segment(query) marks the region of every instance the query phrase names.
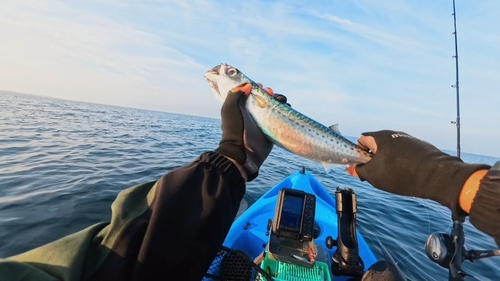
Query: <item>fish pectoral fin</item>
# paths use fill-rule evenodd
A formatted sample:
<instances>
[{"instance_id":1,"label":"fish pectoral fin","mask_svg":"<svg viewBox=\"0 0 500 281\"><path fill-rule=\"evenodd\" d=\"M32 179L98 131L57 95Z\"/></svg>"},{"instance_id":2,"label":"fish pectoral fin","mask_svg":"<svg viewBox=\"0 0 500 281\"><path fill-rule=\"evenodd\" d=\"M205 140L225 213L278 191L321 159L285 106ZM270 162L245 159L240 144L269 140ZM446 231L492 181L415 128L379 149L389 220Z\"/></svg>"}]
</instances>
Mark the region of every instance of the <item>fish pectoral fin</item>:
<instances>
[{"instance_id":1,"label":"fish pectoral fin","mask_svg":"<svg viewBox=\"0 0 500 281\"><path fill-rule=\"evenodd\" d=\"M255 95L254 94L255 101L257 106L262 108L269 107L269 103L265 98Z\"/></svg>"},{"instance_id":2,"label":"fish pectoral fin","mask_svg":"<svg viewBox=\"0 0 500 281\"><path fill-rule=\"evenodd\" d=\"M322 164L325 170L325 173L327 173L334 169L334 168L343 167L345 166L340 164L323 163L322 161L321 165Z\"/></svg>"},{"instance_id":3,"label":"fish pectoral fin","mask_svg":"<svg viewBox=\"0 0 500 281\"><path fill-rule=\"evenodd\" d=\"M339 129L339 125L337 124L333 124L335 125L331 125L329 128L335 132L339 134L341 134L340 130Z\"/></svg>"}]
</instances>

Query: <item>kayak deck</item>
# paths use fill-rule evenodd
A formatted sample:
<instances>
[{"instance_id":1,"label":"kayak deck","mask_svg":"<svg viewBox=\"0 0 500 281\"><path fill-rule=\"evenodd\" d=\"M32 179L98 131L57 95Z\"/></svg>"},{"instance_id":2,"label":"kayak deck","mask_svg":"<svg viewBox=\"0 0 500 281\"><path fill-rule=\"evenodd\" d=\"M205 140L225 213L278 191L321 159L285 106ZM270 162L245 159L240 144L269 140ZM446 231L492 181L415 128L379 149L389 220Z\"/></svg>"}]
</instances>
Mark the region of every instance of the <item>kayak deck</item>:
<instances>
[{"instance_id":1,"label":"kayak deck","mask_svg":"<svg viewBox=\"0 0 500 281\"><path fill-rule=\"evenodd\" d=\"M326 259L330 262L336 248L335 246L331 249L327 248L325 242L328 235L336 239L338 232L338 220L336 210L336 203L334 199L318 181L308 172L298 172L286 178L268 191L251 206L239 217L235 220L223 244L224 246L233 250L239 250L245 253L253 260L263 253L266 249L266 245L269 241L268 220L273 219L279 191L283 188L289 188L299 190L316 195L316 204L315 221L319 227L320 232L318 237L314 239L314 244L329 255ZM364 271L377 261L373 253L360 233L356 229L356 235L358 242L359 255L364 263ZM331 276L333 280L347 280L353 277L349 276ZM307 278L301 280L315 280Z\"/></svg>"}]
</instances>

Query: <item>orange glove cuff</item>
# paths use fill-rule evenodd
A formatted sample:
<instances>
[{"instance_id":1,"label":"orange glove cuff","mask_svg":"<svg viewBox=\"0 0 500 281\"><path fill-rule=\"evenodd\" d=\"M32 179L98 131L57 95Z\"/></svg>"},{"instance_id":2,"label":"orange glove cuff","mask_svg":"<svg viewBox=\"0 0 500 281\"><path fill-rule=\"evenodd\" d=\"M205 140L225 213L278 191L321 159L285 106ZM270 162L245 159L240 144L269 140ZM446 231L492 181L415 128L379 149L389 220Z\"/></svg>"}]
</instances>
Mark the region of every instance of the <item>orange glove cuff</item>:
<instances>
[{"instance_id":1,"label":"orange glove cuff","mask_svg":"<svg viewBox=\"0 0 500 281\"><path fill-rule=\"evenodd\" d=\"M459 204L462 210L470 214L471 207L482 180L488 171L489 170L478 170L469 177L465 183L460 194L459 200Z\"/></svg>"}]
</instances>

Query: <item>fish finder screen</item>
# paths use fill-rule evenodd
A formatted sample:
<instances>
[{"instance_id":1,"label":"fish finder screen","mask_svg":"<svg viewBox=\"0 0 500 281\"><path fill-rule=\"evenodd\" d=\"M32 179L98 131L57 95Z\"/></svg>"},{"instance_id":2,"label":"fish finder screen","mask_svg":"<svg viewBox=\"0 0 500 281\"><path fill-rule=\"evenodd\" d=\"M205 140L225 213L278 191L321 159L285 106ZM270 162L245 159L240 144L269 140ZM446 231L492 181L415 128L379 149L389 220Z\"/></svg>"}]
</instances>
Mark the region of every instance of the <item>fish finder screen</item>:
<instances>
[{"instance_id":1,"label":"fish finder screen","mask_svg":"<svg viewBox=\"0 0 500 281\"><path fill-rule=\"evenodd\" d=\"M295 196L286 195L283 202L283 207L281 215L280 224L280 229L286 230L299 233L300 229L301 222L304 200L304 198Z\"/></svg>"}]
</instances>

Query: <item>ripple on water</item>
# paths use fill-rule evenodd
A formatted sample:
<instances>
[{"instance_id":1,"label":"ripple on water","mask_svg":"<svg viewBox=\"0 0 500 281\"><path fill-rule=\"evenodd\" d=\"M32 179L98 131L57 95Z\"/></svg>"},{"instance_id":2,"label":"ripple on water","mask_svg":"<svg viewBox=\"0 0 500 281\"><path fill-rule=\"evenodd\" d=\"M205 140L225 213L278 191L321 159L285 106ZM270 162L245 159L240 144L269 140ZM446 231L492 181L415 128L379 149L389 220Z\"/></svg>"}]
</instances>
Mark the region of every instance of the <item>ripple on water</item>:
<instances>
[{"instance_id":1,"label":"ripple on water","mask_svg":"<svg viewBox=\"0 0 500 281\"><path fill-rule=\"evenodd\" d=\"M58 100L28 95L7 94L0 91L0 219L0 257L5 257L25 251L82 229L95 223L110 220L110 205L118 193L125 188L138 184L156 180L164 174L193 160L201 153L217 147L220 137L220 120L125 108ZM411 280L446 280L447 272L430 261L425 255L423 246L429 232L444 231L450 226L449 211L432 201L395 196L375 189L368 184L351 178L340 167L326 174L321 164L303 159L277 147L262 167L258 178L247 186L246 198L250 204L286 176L299 170L304 166L333 194L337 186L353 188L358 196L358 229L373 248L376 255L381 257L377 239L386 246L400 266ZM492 259L463 264L464 268L479 280L500 280L498 269L499 260ZM467 244L474 248L494 248L492 239L466 224ZM466 161L493 164L496 158L463 153Z\"/></svg>"}]
</instances>

